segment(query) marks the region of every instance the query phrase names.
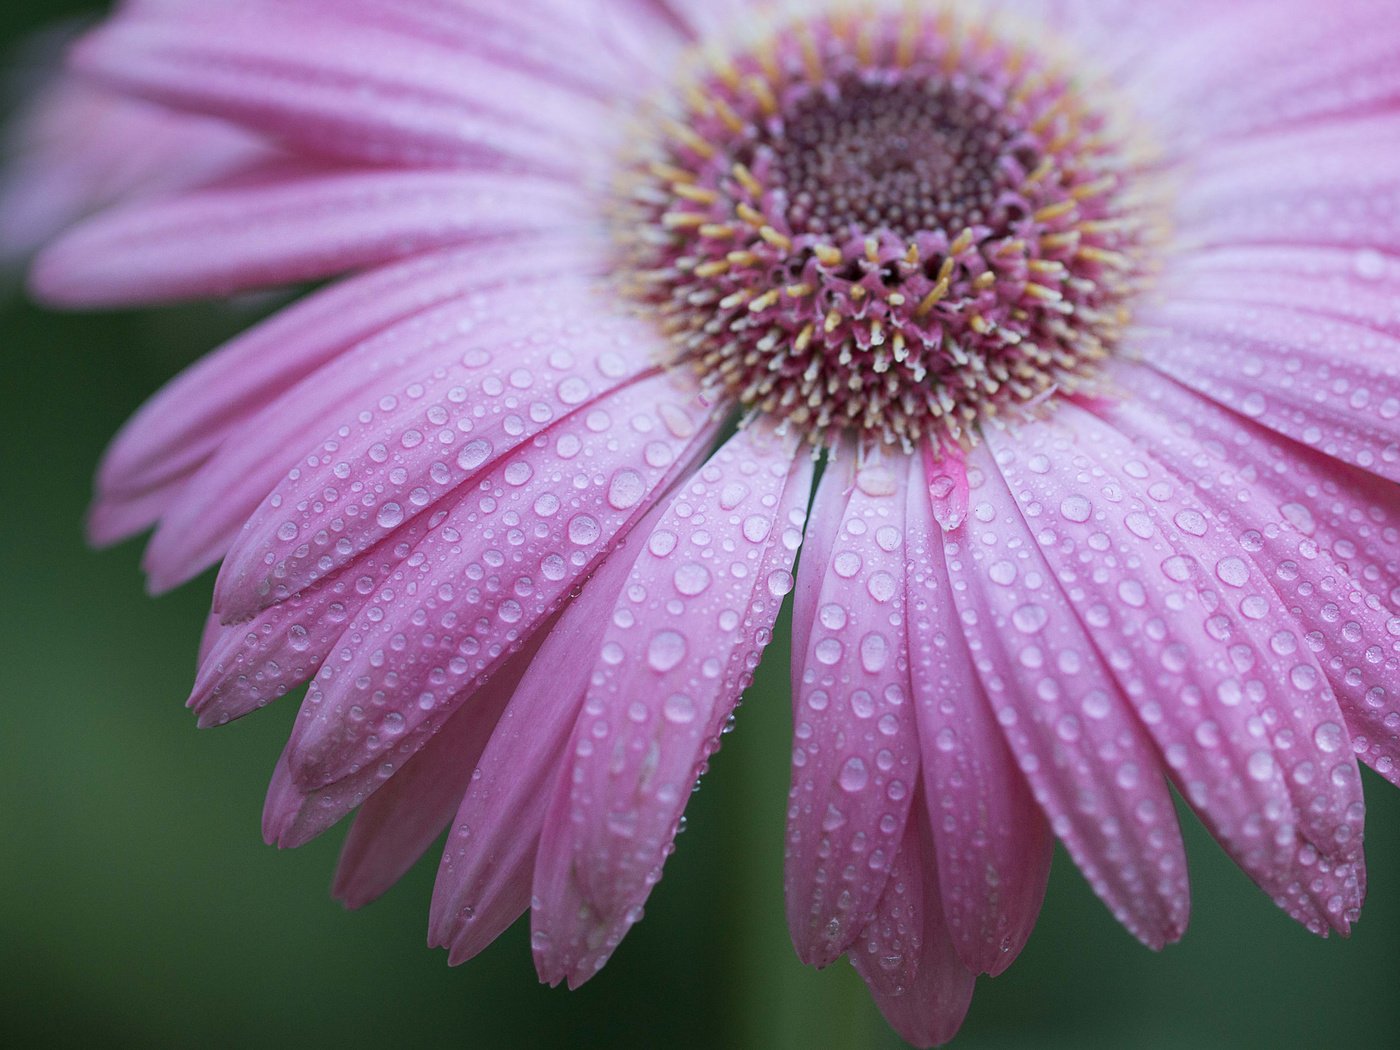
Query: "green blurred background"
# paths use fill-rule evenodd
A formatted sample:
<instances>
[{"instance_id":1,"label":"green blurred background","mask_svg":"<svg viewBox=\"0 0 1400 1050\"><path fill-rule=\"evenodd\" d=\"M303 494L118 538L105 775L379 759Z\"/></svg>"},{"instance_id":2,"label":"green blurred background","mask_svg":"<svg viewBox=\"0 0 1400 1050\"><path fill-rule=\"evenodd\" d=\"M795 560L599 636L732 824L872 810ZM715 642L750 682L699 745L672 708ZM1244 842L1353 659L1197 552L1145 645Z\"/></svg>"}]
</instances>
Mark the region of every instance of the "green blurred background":
<instances>
[{"instance_id":1,"label":"green blurred background","mask_svg":"<svg viewBox=\"0 0 1400 1050\"><path fill-rule=\"evenodd\" d=\"M641 923L600 976L576 994L537 985L522 925L459 970L425 947L426 915L436 857L427 858L385 899L354 915L327 896L341 832L287 854L263 846L258 830L262 793L294 711L294 699L227 729L200 732L182 707L211 581L206 578L158 601L144 597L137 542L100 554L85 547L80 529L92 472L105 442L143 398L204 350L247 323L250 315L211 307L97 316L57 316L27 305L11 281L0 292L5 369L0 577L5 585L0 635L7 683L0 721L0 1042L7 1046L196 1046L733 1047L898 1047L847 965L813 973L796 962L785 932L781 891L782 830L789 746L784 646L775 648L689 813L689 826ZM1371 902L1352 940L1320 942L1288 922L1187 818L1195 894L1194 921L1184 943L1153 956L1117 927L1062 855L1057 860L1045 913L1023 957L1002 979L983 981L957 1048L1394 1047L1400 1007L1400 795L1368 775ZM88 10L82 4L8 2L0 13L3 48L52 19Z\"/></svg>"}]
</instances>

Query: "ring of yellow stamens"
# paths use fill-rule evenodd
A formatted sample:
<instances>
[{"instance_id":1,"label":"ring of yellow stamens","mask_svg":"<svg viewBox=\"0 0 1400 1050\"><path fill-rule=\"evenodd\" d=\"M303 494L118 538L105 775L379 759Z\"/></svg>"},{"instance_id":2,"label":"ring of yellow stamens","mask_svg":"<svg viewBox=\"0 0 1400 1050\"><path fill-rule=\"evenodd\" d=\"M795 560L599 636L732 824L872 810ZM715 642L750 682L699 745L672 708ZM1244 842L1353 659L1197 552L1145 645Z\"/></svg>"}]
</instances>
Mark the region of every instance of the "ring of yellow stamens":
<instances>
[{"instance_id":1,"label":"ring of yellow stamens","mask_svg":"<svg viewBox=\"0 0 1400 1050\"><path fill-rule=\"evenodd\" d=\"M948 16L831 16L780 29L755 48L723 60L680 93L681 108L659 124L645 156L629 164L616 225L635 297L656 311L678 361L691 365L716 392L803 429L814 442L831 442L843 431L906 448L922 438L966 443L979 423L1012 406L1041 404L1049 392L1076 390L1117 342L1139 283L1145 223L1128 189L1134 174L1105 132L1107 121L1078 95L1068 75L1019 46Z\"/></svg>"}]
</instances>

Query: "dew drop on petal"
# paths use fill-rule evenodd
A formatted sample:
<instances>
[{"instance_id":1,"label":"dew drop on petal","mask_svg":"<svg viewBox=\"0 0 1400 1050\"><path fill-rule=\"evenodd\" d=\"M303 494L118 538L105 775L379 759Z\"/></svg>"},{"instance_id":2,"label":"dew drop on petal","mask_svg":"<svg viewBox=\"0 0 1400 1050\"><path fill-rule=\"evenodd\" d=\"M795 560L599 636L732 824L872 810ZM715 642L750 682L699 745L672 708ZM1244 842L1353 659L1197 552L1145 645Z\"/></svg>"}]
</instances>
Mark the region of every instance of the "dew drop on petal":
<instances>
[{"instance_id":1,"label":"dew drop on petal","mask_svg":"<svg viewBox=\"0 0 1400 1050\"><path fill-rule=\"evenodd\" d=\"M664 673L673 669L685 658L687 648L684 636L673 630L663 630L656 633L649 643L647 657L649 665L656 671Z\"/></svg>"}]
</instances>

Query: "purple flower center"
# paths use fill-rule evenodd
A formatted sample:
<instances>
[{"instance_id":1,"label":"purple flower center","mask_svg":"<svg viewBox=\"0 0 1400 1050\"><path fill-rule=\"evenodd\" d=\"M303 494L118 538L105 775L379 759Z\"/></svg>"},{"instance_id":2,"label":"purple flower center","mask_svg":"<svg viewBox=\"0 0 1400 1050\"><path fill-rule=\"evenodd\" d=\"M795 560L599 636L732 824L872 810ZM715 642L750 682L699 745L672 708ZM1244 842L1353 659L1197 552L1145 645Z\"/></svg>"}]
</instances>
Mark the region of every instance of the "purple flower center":
<instances>
[{"instance_id":1,"label":"purple flower center","mask_svg":"<svg viewBox=\"0 0 1400 1050\"><path fill-rule=\"evenodd\" d=\"M978 27L917 15L832 17L780 28L757 47L707 68L680 93L641 158L630 163L617 223L636 297L656 310L674 345L674 360L694 367L716 395L785 420L821 444L853 431L868 440L908 447L925 435L965 445L988 417L1081 388L1118 339L1140 280L1145 222L1128 190L1136 175L1104 115L1086 105L1068 74L1040 55Z\"/></svg>"},{"instance_id":2,"label":"purple flower center","mask_svg":"<svg viewBox=\"0 0 1400 1050\"><path fill-rule=\"evenodd\" d=\"M787 196L786 218L793 231L843 238L853 230L887 231L907 241L928 230L955 230L984 225L1005 228L1017 203L1011 168L1033 169L1039 158L1033 138L1002 120L994 98L985 98L975 85L955 87L945 83L884 82L868 76L848 75L829 92L812 92L796 100L776 135L765 134L750 145L750 168L763 166L756 154L765 148L775 159L773 188ZM1014 165L1002 162L1016 150Z\"/></svg>"}]
</instances>

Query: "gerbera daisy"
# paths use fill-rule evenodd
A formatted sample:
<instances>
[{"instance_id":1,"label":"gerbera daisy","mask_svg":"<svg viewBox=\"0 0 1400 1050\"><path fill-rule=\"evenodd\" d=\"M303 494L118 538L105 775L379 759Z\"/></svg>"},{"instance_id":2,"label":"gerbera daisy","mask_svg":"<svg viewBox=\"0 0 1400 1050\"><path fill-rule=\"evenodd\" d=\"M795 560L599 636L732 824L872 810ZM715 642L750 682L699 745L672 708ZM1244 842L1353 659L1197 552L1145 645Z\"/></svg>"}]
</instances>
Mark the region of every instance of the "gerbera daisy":
<instances>
[{"instance_id":1,"label":"gerbera daisy","mask_svg":"<svg viewBox=\"0 0 1400 1050\"><path fill-rule=\"evenodd\" d=\"M979 974L1002 973L1030 935L1057 836L1116 918L1150 947L1178 939L1187 921L1186 865L1169 786L1175 786L1242 868L1288 913L1318 933L1348 930L1364 898L1360 762L1400 779L1399 321L1400 165L1400 21L1390 4L997 2L977 5L532 0L250 0L216 7L140 5L109 21L76 49L76 68L110 89L260 136L259 152L213 182L114 208L65 234L38 260L34 287L51 303L98 306L216 295L337 277L181 376L135 417L104 461L91 531L104 543L156 526L146 565L158 591L223 560L191 705L204 725L226 723L310 682L267 800L267 840L297 846L354 812L335 892L353 906L375 898L450 826L432 906L431 938L462 962L529 909L540 977L577 986L597 972L638 917L670 851L685 807L793 590L793 746L786 871L789 927L800 958L820 967L848 955L901 1035L924 1046L952 1038Z\"/></svg>"}]
</instances>

